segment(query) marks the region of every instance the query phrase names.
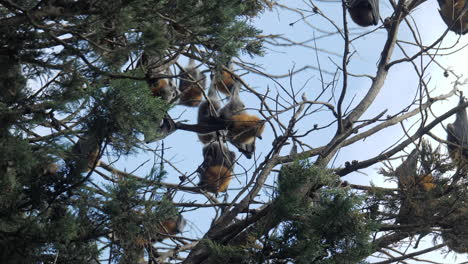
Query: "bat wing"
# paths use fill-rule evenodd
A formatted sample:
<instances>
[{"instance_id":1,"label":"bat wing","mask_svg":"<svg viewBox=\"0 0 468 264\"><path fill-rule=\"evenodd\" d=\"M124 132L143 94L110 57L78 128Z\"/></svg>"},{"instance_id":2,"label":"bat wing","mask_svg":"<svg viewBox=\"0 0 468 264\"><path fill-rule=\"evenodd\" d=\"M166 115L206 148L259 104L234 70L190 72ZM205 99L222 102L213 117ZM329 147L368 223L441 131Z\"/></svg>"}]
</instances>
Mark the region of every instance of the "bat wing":
<instances>
[{"instance_id":1,"label":"bat wing","mask_svg":"<svg viewBox=\"0 0 468 264\"><path fill-rule=\"evenodd\" d=\"M349 6L351 9L358 10L357 12L361 15L358 15L364 17L368 17L367 15L363 15L369 12L372 17L372 24L377 25L380 17L379 10L379 0L352 0L349 2Z\"/></svg>"},{"instance_id":2,"label":"bat wing","mask_svg":"<svg viewBox=\"0 0 468 264\"><path fill-rule=\"evenodd\" d=\"M370 3L372 13L374 20L374 25L377 25L380 17L379 10L379 0L369 0L369 5Z\"/></svg>"},{"instance_id":3,"label":"bat wing","mask_svg":"<svg viewBox=\"0 0 468 264\"><path fill-rule=\"evenodd\" d=\"M402 162L400 166L396 168L395 173L398 178L399 185L405 186L406 187L410 187L414 185L414 181L415 177L417 174L417 169L418 153L417 149L414 149L408 156L406 160Z\"/></svg>"}]
</instances>

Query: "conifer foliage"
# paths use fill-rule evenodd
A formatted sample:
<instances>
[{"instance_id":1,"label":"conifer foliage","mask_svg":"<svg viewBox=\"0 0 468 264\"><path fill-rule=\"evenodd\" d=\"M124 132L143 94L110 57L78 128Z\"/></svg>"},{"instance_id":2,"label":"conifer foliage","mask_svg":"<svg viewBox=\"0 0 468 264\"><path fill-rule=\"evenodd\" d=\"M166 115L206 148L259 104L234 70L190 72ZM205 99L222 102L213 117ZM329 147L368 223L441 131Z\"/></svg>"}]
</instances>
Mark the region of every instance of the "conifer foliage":
<instances>
[{"instance_id":1,"label":"conifer foliage","mask_svg":"<svg viewBox=\"0 0 468 264\"><path fill-rule=\"evenodd\" d=\"M0 211L0 263L90 263L99 259L102 238L118 241L110 248L111 255L125 263L135 263L141 256L145 243L134 242L145 232L155 233L147 223L153 226L177 213L160 194L153 193L151 206L147 197L138 197L138 192L149 186L156 189L157 185L128 182L114 182L118 186L111 189L89 185L94 168L105 151L111 151L117 155L135 152L143 134L151 139L157 137L159 124L170 106L162 100L150 96L144 71L134 65L143 52L164 59L186 52L191 44L207 51L202 60L222 61L241 52L256 54L260 52L260 44L252 39L257 32L247 21L247 17L260 11L264 6L254 1L141 1L79 1L59 0L45 1L0 1L0 154Z\"/></svg>"}]
</instances>

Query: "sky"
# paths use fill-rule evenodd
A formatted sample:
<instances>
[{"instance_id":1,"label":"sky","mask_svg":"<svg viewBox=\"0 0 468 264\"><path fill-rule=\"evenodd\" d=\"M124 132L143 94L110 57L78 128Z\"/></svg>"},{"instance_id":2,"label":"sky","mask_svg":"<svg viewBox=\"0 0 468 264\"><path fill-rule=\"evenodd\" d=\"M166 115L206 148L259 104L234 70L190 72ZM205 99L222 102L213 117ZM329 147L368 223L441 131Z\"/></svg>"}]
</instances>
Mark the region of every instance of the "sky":
<instances>
[{"instance_id":1,"label":"sky","mask_svg":"<svg viewBox=\"0 0 468 264\"><path fill-rule=\"evenodd\" d=\"M329 51L316 53L313 49L301 47L275 47L267 45L265 56L251 58L247 55L241 57L244 61L253 62L264 68L265 72L272 74L285 74L294 69L298 69L306 65L316 66L320 63L321 67L332 72L336 70L335 64L341 65L341 57L343 46L343 40L337 35L322 38L321 30L330 31L334 30L326 20L311 13L311 8L306 2L290 0L280 3L302 8L308 16L307 20L316 30L297 19L301 18L294 12L277 9L265 12L262 16L251 21L254 25L263 30L263 35L280 34L299 42L317 38L307 43ZM401 64L391 69L384 86L374 104L366 113L363 118L369 118L387 109L387 114L393 114L412 102L418 91L418 82L411 64ZM177 131L163 141L166 150L164 156L185 173L192 174L202 162L202 146L195 133L184 131ZM404 135L400 125L396 125L340 151L331 166L340 167L347 161L368 159L387 149ZM374 75L381 49L386 37L386 31L380 28L377 32L363 37L353 43L352 48L355 52L349 65L350 72L357 74L365 74ZM446 27L438 13L438 3L434 0L429 0L412 12L409 20L418 25L419 34L424 44L429 45L443 33ZM278 81L287 89L303 89L299 94L306 93L308 99L312 100L321 92L320 75L317 70L307 70L296 75L292 79L284 78ZM209 227L214 214L212 209L202 208L196 211L185 212L184 216L190 223L183 236L200 238ZM434 90L433 95L443 94L452 88L454 77L443 77L444 70L431 63L425 76L429 83L429 88ZM352 183L369 185L371 182L379 186L392 187L393 183L387 182L377 172L379 165L349 175L343 178ZM245 81L259 92L264 92L268 89L273 96L277 93L285 96L276 83L259 75L240 70ZM116 167L132 171L148 160L150 161L133 173L144 177L148 172L154 157L149 155L138 155L120 159ZM466 77L468 73L466 65L468 58L468 47L456 53L441 57L439 62ZM349 77L348 96L344 102L354 104L368 91L370 84L370 79ZM320 10L340 25L342 13L340 1L315 2ZM308 131L314 124L325 125L333 117L329 112L322 111L300 122L299 131ZM217 199L233 199L239 187L244 186L250 175L240 166L236 166L235 172L240 175L231 182L228 198L220 194ZM312 147L322 146L335 133L333 128L310 133L304 140ZM263 161L264 153L270 149L274 137L271 128L267 127L263 139L257 142L256 162ZM192 124L196 122L196 108L177 106L169 112L173 116ZM460 38L450 31L441 46L449 46L455 43L458 48L468 44L468 35ZM457 263L467 260L466 255L455 258L452 253L443 258L439 252L426 258L443 263ZM435 104L433 109L436 116L457 105L456 98ZM199 194L180 193L176 197L175 201L190 201L205 202L206 198ZM259 100L244 92L240 94L248 108L258 109ZM168 175L164 182L179 183L179 174L168 166ZM388 2L380 2L380 14L383 19L392 15ZM364 33L377 27L361 28L349 21L350 30L354 33ZM412 40L411 33L403 26L399 35L402 40ZM239 161L246 169L255 164L255 159L249 160L242 156ZM445 130L439 125L433 132L445 139ZM268 200L271 196L271 191L266 190L259 199ZM408 129L417 119L412 119L403 123ZM324 73L325 81L330 82L334 76ZM401 52L396 49L393 59L402 57ZM267 183L273 185L275 176L271 175ZM412 54L418 50L408 47L406 51ZM327 92L320 101L324 101L331 96ZM286 113L281 118L286 121L291 113ZM398 158L391 163L396 166L401 162ZM423 245L430 245L430 238L426 238ZM150 147L155 147L162 142L150 143ZM341 86L341 78L337 84L338 93ZM453 122L453 117L448 120L445 124ZM467 85L462 88L468 94ZM182 59L180 63L185 64L186 60ZM284 154L290 151L285 147Z\"/></svg>"}]
</instances>

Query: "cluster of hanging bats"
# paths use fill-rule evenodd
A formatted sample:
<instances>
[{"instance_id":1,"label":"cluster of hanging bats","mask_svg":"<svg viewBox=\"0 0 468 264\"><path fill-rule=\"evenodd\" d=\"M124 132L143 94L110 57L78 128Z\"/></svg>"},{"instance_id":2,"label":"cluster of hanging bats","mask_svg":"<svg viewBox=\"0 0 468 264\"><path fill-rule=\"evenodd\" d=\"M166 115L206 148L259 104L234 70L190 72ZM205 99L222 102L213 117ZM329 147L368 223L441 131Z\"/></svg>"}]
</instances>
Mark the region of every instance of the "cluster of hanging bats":
<instances>
[{"instance_id":1,"label":"cluster of hanging bats","mask_svg":"<svg viewBox=\"0 0 468 264\"><path fill-rule=\"evenodd\" d=\"M466 108L461 108L456 114L455 122L447 125L447 147L449 156L457 168L464 174L468 173L468 117ZM431 174L417 175L416 171L417 163L420 153L419 149L414 149L400 166L396 168L395 173L398 177L399 189L412 189L416 188L420 191L425 191L427 192L432 190L437 187ZM460 97L459 106L463 105L466 101L461 93Z\"/></svg>"},{"instance_id":2,"label":"cluster of hanging bats","mask_svg":"<svg viewBox=\"0 0 468 264\"><path fill-rule=\"evenodd\" d=\"M443 20L450 30L458 34L466 34L468 31L468 7L465 0L438 0L439 5L440 7L439 12ZM379 0L350 0L348 3L348 10L351 17L354 22L359 25L365 27L378 24L379 17Z\"/></svg>"},{"instance_id":3,"label":"cluster of hanging bats","mask_svg":"<svg viewBox=\"0 0 468 264\"><path fill-rule=\"evenodd\" d=\"M188 66L181 70L178 76L173 75L168 66L161 61L161 57L143 56L138 65L145 68L148 86L151 91L152 96L160 98L169 103L174 103L190 107L198 107L197 125L201 127L216 127L216 129L208 129L208 133L199 133L198 137L204 146L202 150L203 156L203 162L198 170L200 180L198 185L201 190L213 193L226 192L232 177L236 156L235 152L229 150L225 141L230 143L248 158L251 158L255 150L255 142L257 138L261 138L264 128L265 120L247 112L239 94L241 83L234 74L231 61L220 73L212 73L210 87L205 94L206 77L195 64L194 60L190 59ZM100 164L99 159L102 151L100 141L92 137L82 137L71 149L73 162L69 163L80 173L89 172ZM160 237L168 237L183 231L186 221L180 214L161 223ZM44 169L48 173L54 173L58 170L55 164ZM226 97L227 101L223 106L219 93ZM180 80L178 88L172 79L176 77Z\"/></svg>"},{"instance_id":4,"label":"cluster of hanging bats","mask_svg":"<svg viewBox=\"0 0 468 264\"><path fill-rule=\"evenodd\" d=\"M232 73L232 62L221 73L213 74L208 94L204 93L206 82L205 76L197 67L191 58L189 64L181 73L178 89L167 80L162 79L150 84L154 96L159 96L169 102L177 100L178 104L198 108L197 126L208 128L213 127L222 129L211 129L215 131L204 133L198 133L198 137L204 146L202 151L203 155L203 162L198 171L200 179L199 185L202 190L214 193L225 192L231 179L236 158L236 154L226 147L225 141L229 142L248 158L250 159L255 150L255 142L257 138L261 138L264 128L265 121L258 117L247 112L239 94L241 83ZM222 106L219 94L223 94L228 100L226 104Z\"/></svg>"},{"instance_id":5,"label":"cluster of hanging bats","mask_svg":"<svg viewBox=\"0 0 468 264\"><path fill-rule=\"evenodd\" d=\"M241 84L231 73L232 67L218 75L213 75L210 87L206 96L204 93L205 77L196 67L192 60L189 64L181 73L178 91L179 104L198 108L198 124L206 126L220 123L225 124L224 129L198 135L199 140L203 143L203 162L198 171L200 179L199 185L202 190L214 193L226 192L231 179L236 158L236 154L227 148L225 141L226 140L241 151L249 159L255 150L255 138L260 138L264 129L264 120L245 111L245 106L239 96L239 91ZM468 171L468 120L466 108L462 108L456 114L455 122L447 125L447 146L451 159L460 167ZM418 157L418 151L413 151L402 165L397 169L396 173L399 177L399 184L405 189L410 185L425 191L430 191L436 187L431 175L416 176L412 173L408 174L407 164L416 164ZM98 143L89 138L85 140L80 139L72 149L72 153L83 157L81 166L87 171L99 165L100 150ZM180 214L161 223L161 234L166 237L182 232L187 221ZM150 87L154 96L161 96L167 92L160 93L161 89L168 89L167 85L171 83L168 79L162 79L155 81L149 81ZM229 100L223 107L218 93L224 94ZM464 104L465 98L461 95L459 105ZM46 169L57 171L56 166ZM165 99L172 100L175 98L170 97ZM170 88L175 90L175 85Z\"/></svg>"},{"instance_id":6,"label":"cluster of hanging bats","mask_svg":"<svg viewBox=\"0 0 468 264\"><path fill-rule=\"evenodd\" d=\"M257 116L247 113L244 104L240 98L239 91L241 84L229 71L224 71L218 76L213 78L206 100L200 103L198 111L198 124L208 126L213 124L222 123L226 129L198 135L199 140L204 144L203 151L203 156L204 160L199 169L200 181L199 185L203 190L215 193L226 191L232 177L232 173L236 158L235 152L229 150L224 143L224 138L229 142L248 158L250 159L255 149L255 144L256 138L260 139L264 129L264 121ZM222 93L229 97L229 100L223 107L218 96L218 92ZM190 72L194 70L189 68ZM230 68L232 71L232 64Z\"/></svg>"},{"instance_id":7,"label":"cluster of hanging bats","mask_svg":"<svg viewBox=\"0 0 468 264\"><path fill-rule=\"evenodd\" d=\"M436 216L437 222L443 229L441 233L444 241L450 249L458 253L468 253L468 231L467 227L468 215L468 204L464 201L459 201L455 207L441 204L437 198L445 195L447 192L437 190L437 184L431 172L426 169L423 173L418 172L417 167L418 160L425 160L424 153L415 148L395 171L395 174L398 178L399 191L401 195L401 205L397 218L397 222L403 225L422 225L419 238L416 242L415 248L417 247L421 238L430 233L429 229L424 227L426 222ZM450 157L458 171L458 175L453 177L453 182L462 177L467 177L468 171L468 120L466 108L462 108L457 112L455 122L447 125L447 146ZM460 94L460 106L464 104L464 98Z\"/></svg>"},{"instance_id":8,"label":"cluster of hanging bats","mask_svg":"<svg viewBox=\"0 0 468 264\"><path fill-rule=\"evenodd\" d=\"M228 141L250 160L255 150L255 144L256 138L261 139L265 121L257 116L247 113L239 94L241 83L232 73L232 63L228 64L228 69L213 75L207 95L205 92L206 78L191 59L188 66L182 70L179 76L179 86L177 87L171 77L171 72L167 66L162 69L158 67L147 67L148 84L153 96L161 98L167 102L192 107L198 107L198 125L222 127L222 129L207 133L199 133L198 138L204 144L203 151L203 162L198 171L200 179L199 185L202 190L214 193L226 192L232 177L236 156L234 152L229 150L224 142ZM466 109L462 109L457 114L455 123L447 125L447 137L449 154L453 160L464 166L468 167L468 121ZM468 12L465 7L465 0L439 0L440 14L444 21L451 30L458 34L464 34L468 32ZM351 0L348 4L348 10L353 21L357 24L365 27L378 24L379 16L379 0ZM72 149L72 154L81 158L76 160L82 161L77 166L81 172L89 171L99 165L99 159L101 150L99 142L90 138L79 140ZM183 231L186 221L180 214L161 223L161 233L168 235L174 235ZM426 175L417 180L420 186L427 191L435 187L431 177ZM44 168L44 173L57 173L57 164L52 164ZM149 66L153 57L143 56L139 64L145 66ZM218 94L224 94L229 101L223 106ZM461 96L460 105L465 101Z\"/></svg>"}]
</instances>

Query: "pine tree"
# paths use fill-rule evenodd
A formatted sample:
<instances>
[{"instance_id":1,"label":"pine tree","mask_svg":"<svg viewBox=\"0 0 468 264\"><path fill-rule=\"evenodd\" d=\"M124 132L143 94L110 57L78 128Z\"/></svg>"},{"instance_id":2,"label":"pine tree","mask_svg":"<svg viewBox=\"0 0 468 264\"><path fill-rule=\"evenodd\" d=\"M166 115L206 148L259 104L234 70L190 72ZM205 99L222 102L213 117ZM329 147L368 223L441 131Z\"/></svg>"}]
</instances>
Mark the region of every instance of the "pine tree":
<instances>
[{"instance_id":1,"label":"pine tree","mask_svg":"<svg viewBox=\"0 0 468 264\"><path fill-rule=\"evenodd\" d=\"M112 237L115 243L110 249L112 257L126 263L133 263L142 257L143 244L139 245L134 242L145 232L153 233L155 223L174 215L176 210L152 183L159 181L163 174L158 170L148 176L151 180L144 184L131 181L115 182L115 188L91 185L94 168L105 150L110 150L116 155L125 155L138 151L142 133L153 138L160 134L158 127L170 105L159 98L151 98L144 70L135 63L143 53L161 59L193 53L191 47L206 50L199 59L221 63L241 52L256 54L261 52L259 42L252 37L259 32L248 23L247 17L260 11L264 6L256 2L225 1L41 1L1 1L0 58L1 71L0 76L0 130L1 220L1 263L88 263L98 260L101 246L99 239ZM155 189L151 198L136 193L150 187ZM40 133L42 127L54 132Z\"/></svg>"},{"instance_id":2,"label":"pine tree","mask_svg":"<svg viewBox=\"0 0 468 264\"><path fill-rule=\"evenodd\" d=\"M421 46L414 58L394 59L393 50L398 44L398 29L411 11L425 1L403 1L393 7L391 19L385 21L386 38L368 92L355 103L349 93L348 81L355 76L350 70L355 40L348 25L345 0L342 7L344 23L335 23L310 0L308 13L325 18L337 30L321 36L336 35L344 39L342 61L334 74L318 65L322 90L313 101L300 94L293 81L305 68L289 72L291 88L287 88L279 81L282 77L266 73L254 61L268 51L265 47L305 47L328 54L332 52L278 35L263 35L254 20L269 11L293 11L301 17L291 25L309 19L304 10L265 0L132 0L128 1L60 0L0 0L0 171L0 263L7 263L250 263L365 263L387 248L401 248L404 241L417 248L424 237L433 238L434 247L402 255L378 263L393 263L443 248L461 255L468 253L466 137L468 133L467 104L460 87L466 87L455 72L447 69L445 73L457 77L452 92L437 96L430 94L424 70L427 65L417 66L413 60L441 51L435 45ZM402 63L413 64L420 81L418 100L394 115L375 114L369 119L361 118L375 101L391 68ZM176 86L182 80L202 91L200 96L211 112L216 104L231 105L237 96L233 87L242 88L242 99L246 93L257 97L256 117L250 107L229 113L237 118L224 118L223 111L208 117L209 125L178 119L172 114L181 96ZM397 144L370 159L331 165L340 150L419 114L422 118L419 128ZM203 163L197 168L178 169L165 155L164 140L174 136L175 131L201 134L227 149L209 149L207 144L200 153ZM341 178L376 164L382 167L378 173L398 186L393 188L352 184ZM143 153L156 157L152 168L138 175L114 164L124 158ZM239 70L271 78L277 86L277 91L252 89ZM429 122L426 115L431 105L455 95L460 98L457 105ZM335 129L323 146L312 147L303 141L309 135L328 128ZM327 125L311 125L310 118L325 108L332 117ZM431 130L455 114L457 121L447 127L448 135L434 135ZM206 207L215 211L213 218L191 219L183 216ZM210 227L196 237L189 237L182 228L196 230L197 221L211 222ZM207 174L213 186L198 186L193 178ZM221 83L226 87L221 101L210 95ZM195 66L191 74L180 63L188 58ZM388 161L402 155L402 163L395 168ZM268 142L270 149L261 149L254 144L260 140ZM245 176L239 189L231 188L231 183ZM196 69L205 79L196 80L192 74ZM293 146L289 155L284 154L289 145ZM250 165L241 155L254 160ZM210 90L203 88L204 83L210 83ZM401 155L407 146L411 153ZM332 75L328 84L324 74ZM148 146L158 143L156 151ZM427 138L440 142L438 147ZM244 135L233 127L246 130ZM244 62L249 56L254 63ZM242 143L233 141L242 136Z\"/></svg>"}]
</instances>

